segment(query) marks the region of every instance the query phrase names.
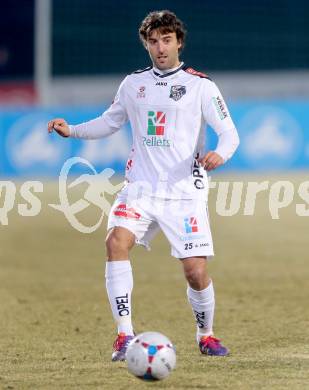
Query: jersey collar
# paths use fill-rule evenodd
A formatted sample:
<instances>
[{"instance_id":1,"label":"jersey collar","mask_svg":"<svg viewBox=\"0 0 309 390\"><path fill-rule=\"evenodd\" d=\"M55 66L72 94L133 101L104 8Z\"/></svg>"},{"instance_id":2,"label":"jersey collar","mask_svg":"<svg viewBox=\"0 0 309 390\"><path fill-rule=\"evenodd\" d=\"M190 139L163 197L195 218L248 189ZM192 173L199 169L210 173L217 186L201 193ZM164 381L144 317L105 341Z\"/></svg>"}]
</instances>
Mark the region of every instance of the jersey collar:
<instances>
[{"instance_id":1,"label":"jersey collar","mask_svg":"<svg viewBox=\"0 0 309 390\"><path fill-rule=\"evenodd\" d=\"M154 75L160 78L164 78L172 75L176 73L185 67L185 65L186 64L182 63L178 67L164 72L164 73L155 67L152 68Z\"/></svg>"}]
</instances>

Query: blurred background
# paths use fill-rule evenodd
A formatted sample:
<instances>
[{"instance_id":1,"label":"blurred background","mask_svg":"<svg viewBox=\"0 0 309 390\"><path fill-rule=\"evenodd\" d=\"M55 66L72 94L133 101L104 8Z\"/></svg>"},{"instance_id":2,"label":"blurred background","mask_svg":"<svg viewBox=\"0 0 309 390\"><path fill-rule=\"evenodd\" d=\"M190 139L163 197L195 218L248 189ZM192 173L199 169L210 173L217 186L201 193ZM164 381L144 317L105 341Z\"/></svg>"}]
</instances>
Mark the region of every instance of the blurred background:
<instances>
[{"instance_id":1,"label":"blurred background","mask_svg":"<svg viewBox=\"0 0 309 390\"><path fill-rule=\"evenodd\" d=\"M227 102L240 134L242 142L237 155L224 167L224 171L274 171L290 169L307 169L309 161L309 4L306 0L258 1L191 1L145 1L59 0L1 0L0 25L0 176L57 176L65 159L72 155L86 158L100 170L108 166L121 173L130 147L130 126L108 139L89 142L64 140L56 136L48 137L45 130L47 121L55 116L63 116L71 123L79 123L101 114L111 102L123 77L134 70L148 66L150 62L147 54L139 41L138 26L148 11L168 8L176 13L184 22L188 31L187 43L181 58L189 65L208 74L218 85ZM208 131L209 146L216 142L213 132Z\"/></svg>"},{"instance_id":2,"label":"blurred background","mask_svg":"<svg viewBox=\"0 0 309 390\"><path fill-rule=\"evenodd\" d=\"M228 359L201 359L196 349L191 309L186 303L185 282L178 262L169 258L169 244L160 233L152 243L152 252L135 247L132 253L134 276L134 331L157 330L170 337L177 348L177 372L159 388L192 389L308 389L309 377L308 233L309 203L308 179L309 149L309 1L275 0L194 0L190 1L94 0L0 0L0 351L0 389L140 389L145 387L128 374L123 366L114 367L110 355L115 329L104 287L104 242L106 219L102 224L103 208L88 197L92 178L98 178L89 164L76 164L74 172L80 176L63 190L63 182L58 183L59 173L68 157L78 156L88 160L98 172L108 167L123 175L131 141L129 125L109 138L95 141L71 140L47 134L47 122L54 117L63 117L73 124L85 121L101 114L111 104L122 78L135 70L150 65L149 57L139 41L138 30L141 21L150 10L169 8L184 21L188 32L187 43L181 58L189 65L210 75L222 91L240 135L241 144L234 157L211 177L221 184L233 184L226 190L213 189L208 199L216 256L210 270L216 286L216 333L233 352ZM245 205L255 205L255 193L246 191L253 180L272 186L258 195L254 215L245 215ZM270 212L271 203L280 209L280 219L275 219ZM210 148L217 140L210 128L206 133ZM91 234L83 234L80 226L99 228ZM26 180L39 178L43 181L30 188Z\"/></svg>"}]
</instances>

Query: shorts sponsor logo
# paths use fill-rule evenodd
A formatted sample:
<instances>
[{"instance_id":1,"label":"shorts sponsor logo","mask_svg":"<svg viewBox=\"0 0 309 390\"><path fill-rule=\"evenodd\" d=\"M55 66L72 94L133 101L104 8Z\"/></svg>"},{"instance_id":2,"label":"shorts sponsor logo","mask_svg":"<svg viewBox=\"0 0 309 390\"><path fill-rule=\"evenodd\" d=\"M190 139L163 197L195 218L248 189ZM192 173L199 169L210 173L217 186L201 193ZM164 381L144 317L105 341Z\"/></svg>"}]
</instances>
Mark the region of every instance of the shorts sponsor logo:
<instances>
[{"instance_id":1,"label":"shorts sponsor logo","mask_svg":"<svg viewBox=\"0 0 309 390\"><path fill-rule=\"evenodd\" d=\"M191 241L205 238L205 236L203 235L198 234L194 234L192 235L188 234L184 236L181 236L179 237L181 241Z\"/></svg>"},{"instance_id":2,"label":"shorts sponsor logo","mask_svg":"<svg viewBox=\"0 0 309 390\"><path fill-rule=\"evenodd\" d=\"M223 99L219 96L212 98L213 103L215 106L221 120L226 119L224 118L228 117L228 113L224 104Z\"/></svg>"},{"instance_id":3,"label":"shorts sponsor logo","mask_svg":"<svg viewBox=\"0 0 309 390\"><path fill-rule=\"evenodd\" d=\"M170 93L169 97L176 101L180 100L182 96L186 94L186 87L181 85L173 85L175 86L171 86Z\"/></svg>"},{"instance_id":4,"label":"shorts sponsor logo","mask_svg":"<svg viewBox=\"0 0 309 390\"><path fill-rule=\"evenodd\" d=\"M114 213L114 215L118 217L122 217L130 219L140 219L141 215L135 211L132 207L127 207L127 205L125 204L119 204L115 209L113 213Z\"/></svg>"},{"instance_id":5,"label":"shorts sponsor logo","mask_svg":"<svg viewBox=\"0 0 309 390\"><path fill-rule=\"evenodd\" d=\"M185 231L187 234L194 233L198 232L198 225L196 217L189 217L184 219L184 223Z\"/></svg>"}]
</instances>

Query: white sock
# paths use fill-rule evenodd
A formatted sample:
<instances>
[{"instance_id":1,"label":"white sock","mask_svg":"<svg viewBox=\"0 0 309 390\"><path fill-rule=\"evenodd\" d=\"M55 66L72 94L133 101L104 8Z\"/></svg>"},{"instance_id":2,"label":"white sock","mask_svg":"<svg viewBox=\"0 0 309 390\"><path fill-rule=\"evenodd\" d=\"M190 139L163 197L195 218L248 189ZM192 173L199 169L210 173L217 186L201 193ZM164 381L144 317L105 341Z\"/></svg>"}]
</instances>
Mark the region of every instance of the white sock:
<instances>
[{"instance_id":1,"label":"white sock","mask_svg":"<svg viewBox=\"0 0 309 390\"><path fill-rule=\"evenodd\" d=\"M202 336L208 336L213 335L213 321L214 317L215 301L214 290L212 280L206 289L199 291L197 291L188 286L187 291L188 300L191 305L196 321L197 325L197 339L198 343Z\"/></svg>"},{"instance_id":2,"label":"white sock","mask_svg":"<svg viewBox=\"0 0 309 390\"><path fill-rule=\"evenodd\" d=\"M118 327L118 333L124 333L127 335L134 335L131 319L131 295L133 287L133 280L131 264L129 260L124 260L122 261L107 261L106 264L105 276L106 280L106 286L107 292L113 315Z\"/></svg>"}]
</instances>

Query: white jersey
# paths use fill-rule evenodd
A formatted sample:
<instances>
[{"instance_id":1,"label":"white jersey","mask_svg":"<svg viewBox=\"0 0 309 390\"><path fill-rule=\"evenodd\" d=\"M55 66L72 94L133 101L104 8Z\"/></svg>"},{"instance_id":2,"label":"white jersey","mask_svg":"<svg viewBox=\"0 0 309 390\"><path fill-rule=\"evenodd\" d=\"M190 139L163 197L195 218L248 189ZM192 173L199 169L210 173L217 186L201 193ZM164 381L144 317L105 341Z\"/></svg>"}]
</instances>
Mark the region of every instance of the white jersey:
<instances>
[{"instance_id":1,"label":"white jersey","mask_svg":"<svg viewBox=\"0 0 309 390\"><path fill-rule=\"evenodd\" d=\"M108 110L100 117L88 122L75 126L70 126L71 136L81 138L98 138L106 136L120 129L125 122L130 121L133 138L132 150L127 163L126 176L128 187L134 183L140 185L144 194L173 199L194 199L206 196L208 187L207 176L203 168L199 166L197 159L205 154L205 129L208 124L215 130L219 138L218 146L216 152L226 160L231 157L239 143L237 132L224 101L216 85L207 76L183 64L175 70L163 74L155 68L151 67L136 72L126 77L121 84L114 101Z\"/></svg>"}]
</instances>

